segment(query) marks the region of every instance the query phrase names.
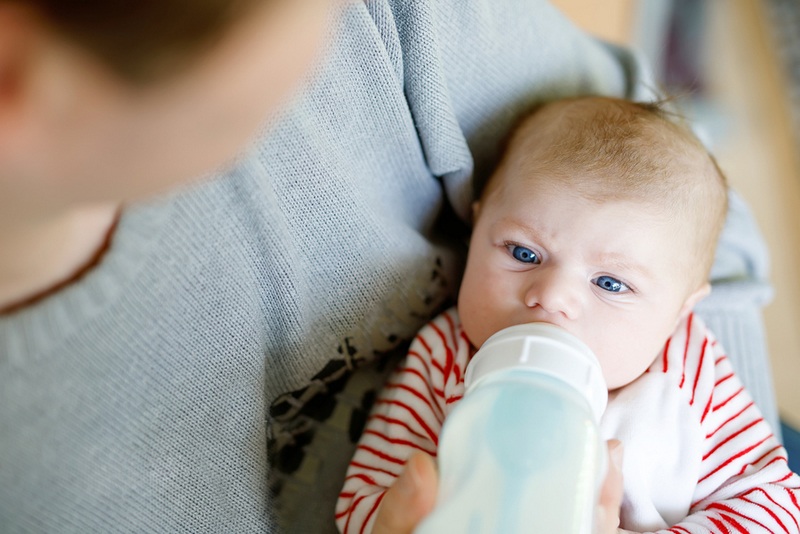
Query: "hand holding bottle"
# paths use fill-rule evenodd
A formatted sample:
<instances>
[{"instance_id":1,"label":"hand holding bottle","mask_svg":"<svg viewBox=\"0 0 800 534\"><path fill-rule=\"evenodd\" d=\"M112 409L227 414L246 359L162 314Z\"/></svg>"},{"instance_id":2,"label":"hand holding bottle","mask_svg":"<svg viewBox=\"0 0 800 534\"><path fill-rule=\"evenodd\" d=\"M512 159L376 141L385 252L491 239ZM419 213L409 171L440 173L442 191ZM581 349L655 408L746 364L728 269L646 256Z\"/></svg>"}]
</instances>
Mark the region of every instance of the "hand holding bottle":
<instances>
[{"instance_id":1,"label":"hand holding bottle","mask_svg":"<svg viewBox=\"0 0 800 534\"><path fill-rule=\"evenodd\" d=\"M606 405L607 391L597 359L588 347L564 331L546 323L514 326L493 335L471 360L465 375L466 395L445 424L438 448L443 478L434 494L430 489L437 486L437 475L429 457L413 456L401 476L385 495L376 519L375 533L411 532L439 499L437 507L416 530L417 534L450 531L520 533L559 530L583 534L616 532L622 490L618 442L605 453L605 444L600 441L598 424Z\"/></svg>"},{"instance_id":2,"label":"hand holding bottle","mask_svg":"<svg viewBox=\"0 0 800 534\"><path fill-rule=\"evenodd\" d=\"M402 473L393 486L387 490L380 508L372 534L411 534L421 521L434 508L438 478L433 458L424 453L417 453L409 459ZM595 534L617 534L625 531L618 529L620 508L622 497L622 476L621 465L623 449L621 442L614 440L607 442L609 466L600 494L595 526Z\"/></svg>"},{"instance_id":3,"label":"hand holding bottle","mask_svg":"<svg viewBox=\"0 0 800 534\"><path fill-rule=\"evenodd\" d=\"M438 476L433 458L422 452L418 452L408 459L401 474L395 482L386 492L380 506L372 534L411 534L418 525L434 508L438 482Z\"/></svg>"}]
</instances>

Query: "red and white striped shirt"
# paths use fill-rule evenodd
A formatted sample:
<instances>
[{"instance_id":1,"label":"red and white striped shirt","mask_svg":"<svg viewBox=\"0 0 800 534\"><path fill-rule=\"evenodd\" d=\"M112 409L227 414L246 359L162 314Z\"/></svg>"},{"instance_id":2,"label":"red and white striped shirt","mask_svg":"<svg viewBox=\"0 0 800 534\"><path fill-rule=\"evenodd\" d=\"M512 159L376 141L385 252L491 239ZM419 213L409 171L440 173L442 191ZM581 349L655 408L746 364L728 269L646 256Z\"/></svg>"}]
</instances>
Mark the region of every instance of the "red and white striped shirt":
<instances>
[{"instance_id":1,"label":"red and white striped shirt","mask_svg":"<svg viewBox=\"0 0 800 534\"><path fill-rule=\"evenodd\" d=\"M604 439L619 438L625 445L623 472L625 490L619 526L636 532L691 533L800 533L800 477L789 470L784 451L732 369L722 347L698 317L690 314L677 328L649 369L634 382L609 394L609 404L600 426ZM474 351L463 330L455 307L440 315L418 333L403 364L395 371L376 402L350 465L336 508L337 526L345 534L370 532L386 489L392 485L412 453L419 449L435 456L442 423L464 392L463 373Z\"/></svg>"}]
</instances>

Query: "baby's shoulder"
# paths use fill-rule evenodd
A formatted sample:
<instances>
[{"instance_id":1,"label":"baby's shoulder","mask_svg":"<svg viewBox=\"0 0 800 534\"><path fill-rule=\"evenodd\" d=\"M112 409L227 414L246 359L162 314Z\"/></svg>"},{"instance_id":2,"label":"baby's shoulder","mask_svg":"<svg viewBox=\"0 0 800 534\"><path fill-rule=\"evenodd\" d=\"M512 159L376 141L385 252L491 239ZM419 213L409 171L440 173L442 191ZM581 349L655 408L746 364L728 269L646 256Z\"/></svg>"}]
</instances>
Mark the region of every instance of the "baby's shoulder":
<instances>
[{"instance_id":1,"label":"baby's shoulder","mask_svg":"<svg viewBox=\"0 0 800 534\"><path fill-rule=\"evenodd\" d=\"M419 330L412 343L411 350L433 356L440 355L446 355L448 359L453 358L460 363L466 364L474 350L462 327L461 321L456 307L451 307L438 315Z\"/></svg>"}]
</instances>

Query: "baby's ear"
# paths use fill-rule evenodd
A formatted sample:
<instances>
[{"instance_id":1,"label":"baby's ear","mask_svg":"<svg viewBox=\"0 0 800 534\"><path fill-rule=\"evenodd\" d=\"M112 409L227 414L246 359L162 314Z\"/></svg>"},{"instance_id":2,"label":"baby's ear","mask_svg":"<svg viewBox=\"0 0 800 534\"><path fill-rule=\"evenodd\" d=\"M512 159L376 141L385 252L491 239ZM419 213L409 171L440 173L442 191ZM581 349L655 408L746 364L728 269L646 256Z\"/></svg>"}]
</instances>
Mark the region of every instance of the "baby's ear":
<instances>
[{"instance_id":1,"label":"baby's ear","mask_svg":"<svg viewBox=\"0 0 800 534\"><path fill-rule=\"evenodd\" d=\"M679 313L679 322L685 318L702 299L709 295L711 288L710 284L707 282L702 284L699 288L690 294L685 301Z\"/></svg>"},{"instance_id":2,"label":"baby's ear","mask_svg":"<svg viewBox=\"0 0 800 534\"><path fill-rule=\"evenodd\" d=\"M471 206L472 213L471 214L471 221L470 221L473 227L479 216L481 208L481 204L480 201L474 201Z\"/></svg>"}]
</instances>

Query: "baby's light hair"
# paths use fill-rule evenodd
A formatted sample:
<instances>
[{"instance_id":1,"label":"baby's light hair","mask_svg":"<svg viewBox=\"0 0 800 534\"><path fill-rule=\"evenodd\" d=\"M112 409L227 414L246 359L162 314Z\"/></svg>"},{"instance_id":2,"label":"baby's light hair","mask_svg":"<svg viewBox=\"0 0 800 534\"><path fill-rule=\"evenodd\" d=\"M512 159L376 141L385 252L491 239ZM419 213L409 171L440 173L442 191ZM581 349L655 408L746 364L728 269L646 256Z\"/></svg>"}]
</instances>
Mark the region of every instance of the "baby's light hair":
<instances>
[{"instance_id":1,"label":"baby's light hair","mask_svg":"<svg viewBox=\"0 0 800 534\"><path fill-rule=\"evenodd\" d=\"M711 268L717 243L727 212L727 181L714 159L678 114L667 109L663 102L641 103L606 97L584 97L556 101L542 106L525 116L511 134L501 163L482 194L483 199L489 198L504 176L520 176L549 181L553 187L567 186L583 198L598 202L627 200L646 203L685 223L686 231L694 242L692 251L700 265L695 282L704 283Z\"/></svg>"}]
</instances>

